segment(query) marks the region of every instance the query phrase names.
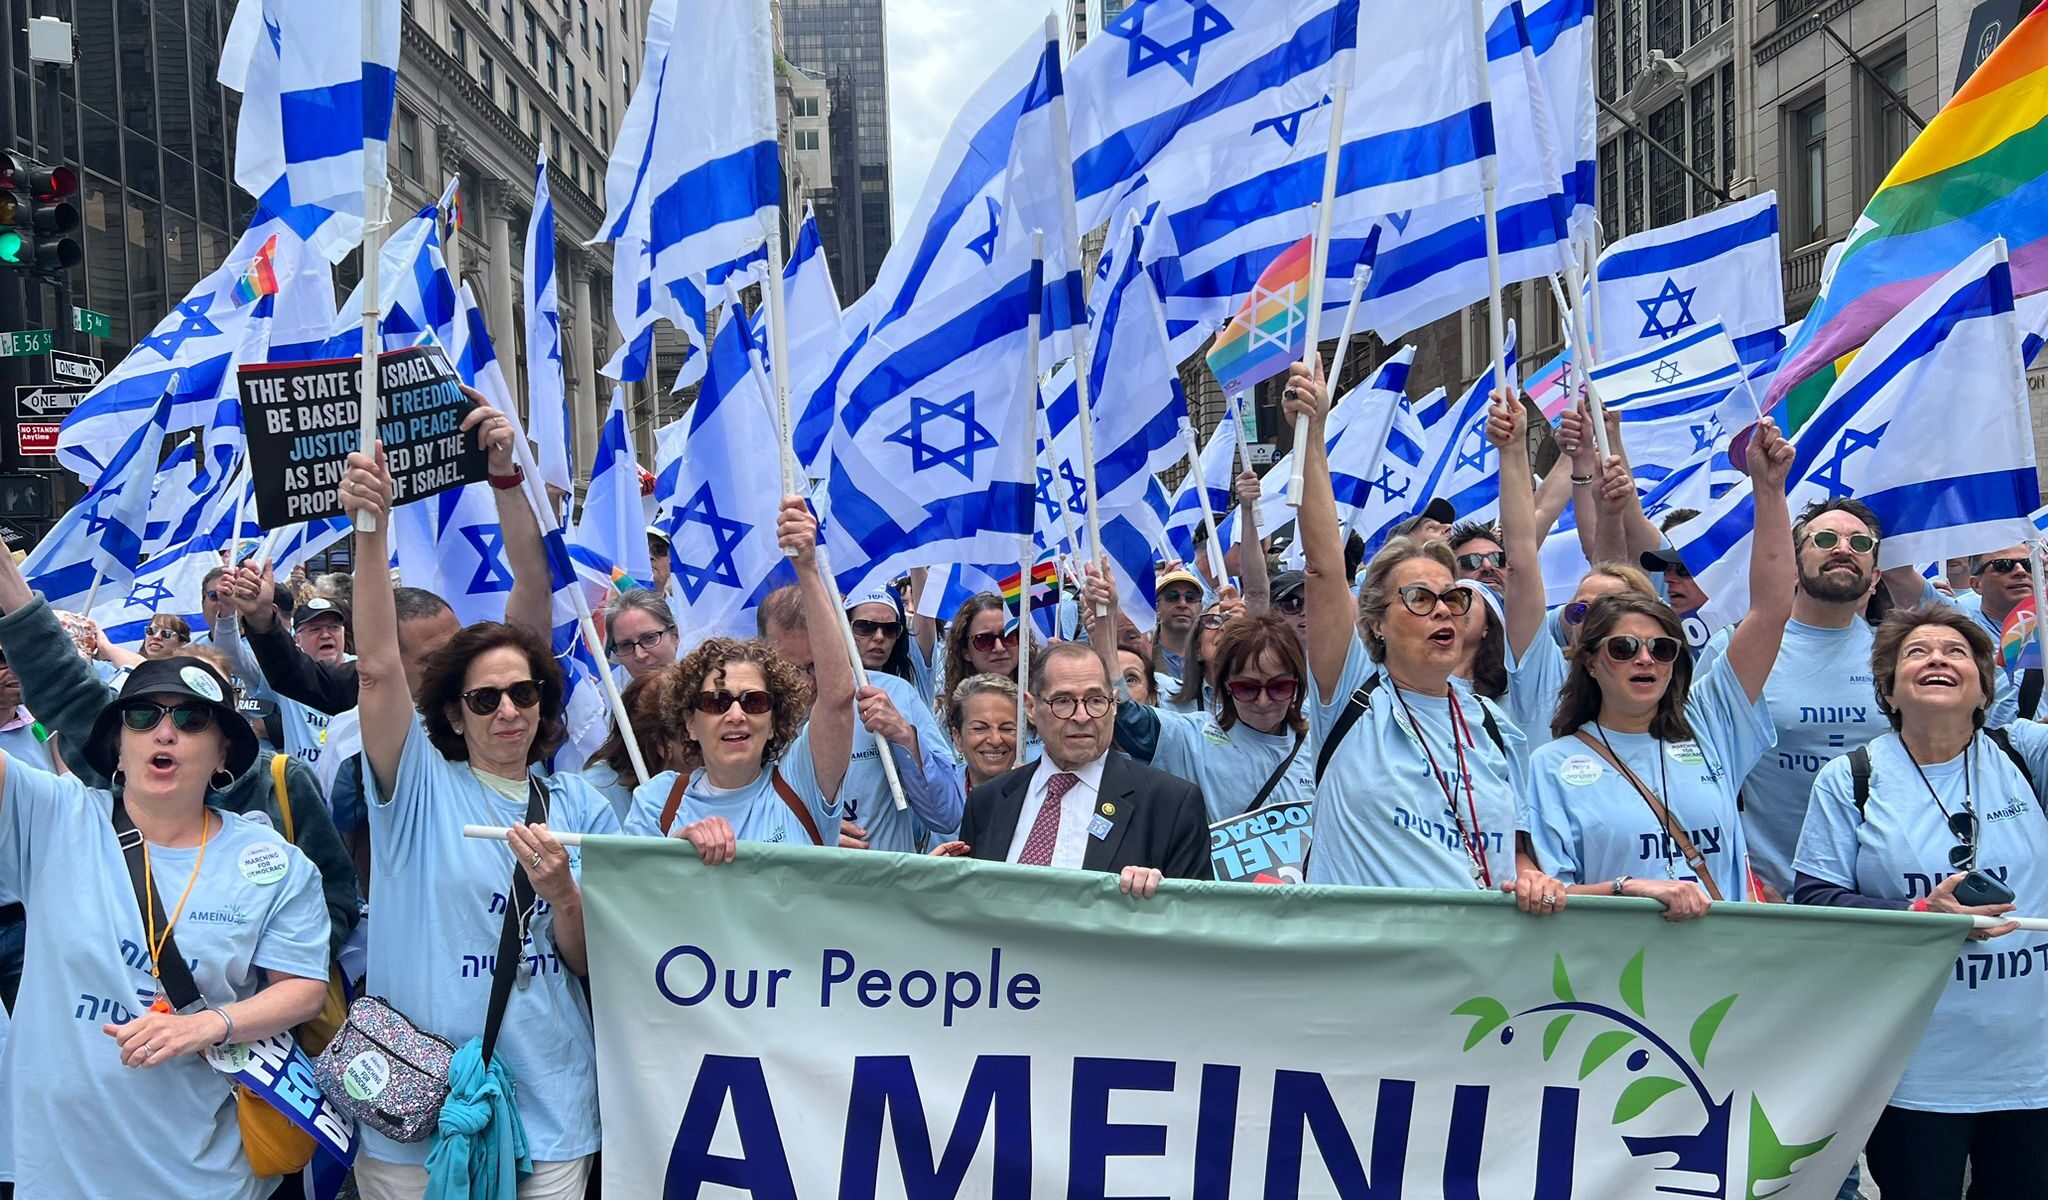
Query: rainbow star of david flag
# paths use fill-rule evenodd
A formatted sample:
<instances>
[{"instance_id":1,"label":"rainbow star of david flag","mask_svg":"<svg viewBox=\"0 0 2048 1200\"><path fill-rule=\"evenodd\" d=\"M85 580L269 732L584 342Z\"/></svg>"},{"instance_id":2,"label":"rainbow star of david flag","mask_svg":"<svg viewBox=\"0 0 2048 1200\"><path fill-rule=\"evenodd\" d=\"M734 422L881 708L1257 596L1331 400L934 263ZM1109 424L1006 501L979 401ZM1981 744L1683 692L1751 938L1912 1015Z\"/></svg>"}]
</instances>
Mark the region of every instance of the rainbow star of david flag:
<instances>
[{"instance_id":1,"label":"rainbow star of david flag","mask_svg":"<svg viewBox=\"0 0 2048 1200\"><path fill-rule=\"evenodd\" d=\"M1305 356L1313 238L1305 238L1286 249L1260 274L1247 300L1218 335L1206 361L1226 395L1236 395L1280 373Z\"/></svg>"}]
</instances>

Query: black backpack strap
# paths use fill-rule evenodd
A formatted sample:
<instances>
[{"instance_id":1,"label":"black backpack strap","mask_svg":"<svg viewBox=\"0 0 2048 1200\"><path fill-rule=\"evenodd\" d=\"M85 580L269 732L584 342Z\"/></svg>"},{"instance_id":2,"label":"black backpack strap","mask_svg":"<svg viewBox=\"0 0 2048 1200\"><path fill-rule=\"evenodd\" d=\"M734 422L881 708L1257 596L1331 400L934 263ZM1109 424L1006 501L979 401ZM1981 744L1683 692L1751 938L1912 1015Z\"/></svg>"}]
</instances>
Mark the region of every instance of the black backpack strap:
<instances>
[{"instance_id":1,"label":"black backpack strap","mask_svg":"<svg viewBox=\"0 0 2048 1200\"><path fill-rule=\"evenodd\" d=\"M1504 757L1512 761L1491 705L1482 698L1480 705L1482 712L1482 727L1492 742Z\"/></svg>"},{"instance_id":2,"label":"black backpack strap","mask_svg":"<svg viewBox=\"0 0 2048 1200\"><path fill-rule=\"evenodd\" d=\"M1383 677L1376 672L1350 696L1345 709L1341 712L1320 746L1314 773L1315 783L1319 786L1337 747L1355 724L1370 708L1372 695L1379 686Z\"/></svg>"},{"instance_id":3,"label":"black backpack strap","mask_svg":"<svg viewBox=\"0 0 2048 1200\"><path fill-rule=\"evenodd\" d=\"M203 998L178 947L159 899L146 881L146 851L143 838L127 813L122 798L117 794L112 797L111 821L129 873L140 914L147 929L153 924L164 929L163 942L155 949L161 958L156 964L158 981L173 1008L181 1012L197 1003L203 1003Z\"/></svg>"},{"instance_id":4,"label":"black backpack strap","mask_svg":"<svg viewBox=\"0 0 2048 1200\"><path fill-rule=\"evenodd\" d=\"M1984 733L2005 755L2017 768L2031 791L2036 787L2032 771L2019 750L2012 742L2007 728L1986 728ZM2029 672L2038 676L2039 672Z\"/></svg>"},{"instance_id":5,"label":"black backpack strap","mask_svg":"<svg viewBox=\"0 0 2048 1200\"><path fill-rule=\"evenodd\" d=\"M1305 738L1303 733L1297 732L1289 752L1274 769L1254 797L1246 812L1257 811L1264 807L1271 794L1285 775L1297 757Z\"/></svg>"},{"instance_id":6,"label":"black backpack strap","mask_svg":"<svg viewBox=\"0 0 2048 1200\"><path fill-rule=\"evenodd\" d=\"M2044 689L2044 672L2038 668L2027 668L2022 672L2018 695L2018 716L2024 719L2033 719L2037 716Z\"/></svg>"},{"instance_id":7,"label":"black backpack strap","mask_svg":"<svg viewBox=\"0 0 2048 1200\"><path fill-rule=\"evenodd\" d=\"M1852 777L1854 803L1859 816L1863 815L1867 806L1870 791L1871 759L1867 745L1855 747L1848 755Z\"/></svg>"},{"instance_id":8,"label":"black backpack strap","mask_svg":"<svg viewBox=\"0 0 2048 1200\"><path fill-rule=\"evenodd\" d=\"M537 898L524 862L515 861L512 882L512 895L506 907L492 978L492 985L482 1037L482 1056L486 1067L490 1063L523 953L523 942L528 919L524 917L536 904ZM525 820L528 825L546 823L548 807L543 786L537 778L529 776L529 802Z\"/></svg>"}]
</instances>

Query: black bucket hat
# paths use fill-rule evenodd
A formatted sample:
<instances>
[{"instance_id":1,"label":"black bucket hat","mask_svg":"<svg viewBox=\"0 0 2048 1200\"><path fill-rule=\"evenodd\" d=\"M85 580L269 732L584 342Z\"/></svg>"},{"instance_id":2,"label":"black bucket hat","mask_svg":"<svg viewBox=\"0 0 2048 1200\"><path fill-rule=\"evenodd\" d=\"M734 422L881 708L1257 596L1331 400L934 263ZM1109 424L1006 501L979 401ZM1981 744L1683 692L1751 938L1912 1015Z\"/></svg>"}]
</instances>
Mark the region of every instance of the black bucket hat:
<instances>
[{"instance_id":1,"label":"black bucket hat","mask_svg":"<svg viewBox=\"0 0 2048 1200\"><path fill-rule=\"evenodd\" d=\"M185 696L210 706L227 743L226 769L237 779L249 769L257 756L258 742L251 725L232 703L232 690L214 668L197 658L181 656L142 662L130 674L116 699L109 702L98 715L83 750L86 762L103 776L111 779L117 767L117 734L123 706L132 699L161 695Z\"/></svg>"}]
</instances>

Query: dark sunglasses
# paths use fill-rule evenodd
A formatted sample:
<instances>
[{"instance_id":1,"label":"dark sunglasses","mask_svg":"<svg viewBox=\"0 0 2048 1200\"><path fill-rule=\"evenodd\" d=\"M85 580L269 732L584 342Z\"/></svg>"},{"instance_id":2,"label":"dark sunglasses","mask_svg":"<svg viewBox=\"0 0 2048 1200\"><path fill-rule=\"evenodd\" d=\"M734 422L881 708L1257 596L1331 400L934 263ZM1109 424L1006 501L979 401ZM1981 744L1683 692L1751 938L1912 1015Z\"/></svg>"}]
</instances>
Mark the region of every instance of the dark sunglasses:
<instances>
[{"instance_id":1,"label":"dark sunglasses","mask_svg":"<svg viewBox=\"0 0 2048 1200\"><path fill-rule=\"evenodd\" d=\"M461 693L461 698L469 711L478 716L488 716L499 710L503 697L509 696L517 709L529 709L539 705L542 693L542 683L530 679L515 682L504 687L489 686L472 689Z\"/></svg>"},{"instance_id":2,"label":"dark sunglasses","mask_svg":"<svg viewBox=\"0 0 2048 1200\"><path fill-rule=\"evenodd\" d=\"M1470 610L1474 597L1468 589L1456 587L1440 592L1420 584L1411 584L1399 589L1397 593L1407 610L1418 616L1429 616L1440 602L1453 615L1464 615Z\"/></svg>"},{"instance_id":3,"label":"dark sunglasses","mask_svg":"<svg viewBox=\"0 0 2048 1200\"><path fill-rule=\"evenodd\" d=\"M1466 571L1477 571L1487 567L1502 568L1506 565L1506 555L1503 551L1460 554L1456 559L1457 568Z\"/></svg>"},{"instance_id":4,"label":"dark sunglasses","mask_svg":"<svg viewBox=\"0 0 2048 1200\"><path fill-rule=\"evenodd\" d=\"M1975 813L1966 809L1948 815L1948 824L1952 835L1957 837L1959 844L1949 850L1949 861L1953 870L1964 872L1974 870L1976 859L1976 843L1980 824Z\"/></svg>"},{"instance_id":5,"label":"dark sunglasses","mask_svg":"<svg viewBox=\"0 0 2048 1200\"><path fill-rule=\"evenodd\" d=\"M1601 644L1610 660L1620 663L1632 662L1646 646L1655 663L1668 664L1675 661L1681 649L1680 640L1669 636L1658 636L1645 639L1629 635L1615 635L1603 639Z\"/></svg>"},{"instance_id":6,"label":"dark sunglasses","mask_svg":"<svg viewBox=\"0 0 2048 1200\"><path fill-rule=\"evenodd\" d=\"M1295 678L1287 677L1262 681L1233 679L1226 684L1226 689L1233 698L1242 703L1255 703L1263 693L1278 705L1289 702L1297 692L1299 681Z\"/></svg>"},{"instance_id":7,"label":"dark sunglasses","mask_svg":"<svg viewBox=\"0 0 2048 1200\"><path fill-rule=\"evenodd\" d=\"M1018 645L1019 637L1018 631L1014 629L1001 634L985 632L972 635L969 642L975 650L985 653L993 651L999 642L1008 647L1013 649Z\"/></svg>"},{"instance_id":8,"label":"dark sunglasses","mask_svg":"<svg viewBox=\"0 0 2048 1200\"><path fill-rule=\"evenodd\" d=\"M1201 596L1199 592L1180 589L1171 589L1158 593L1159 603L1186 603L1190 604L1199 603Z\"/></svg>"},{"instance_id":9,"label":"dark sunglasses","mask_svg":"<svg viewBox=\"0 0 2048 1200\"><path fill-rule=\"evenodd\" d=\"M2031 575L2031 564L2028 558L1995 558L1984 561L1983 574L2003 574L2016 572Z\"/></svg>"},{"instance_id":10,"label":"dark sunglasses","mask_svg":"<svg viewBox=\"0 0 2048 1200\"><path fill-rule=\"evenodd\" d=\"M1218 630L1228 623L1228 618L1220 612L1210 612L1202 615L1198 620L1198 626L1204 630Z\"/></svg>"},{"instance_id":11,"label":"dark sunglasses","mask_svg":"<svg viewBox=\"0 0 2048 1200\"><path fill-rule=\"evenodd\" d=\"M1568 625L1576 626L1584 622L1590 608L1590 602L1580 601L1575 601L1565 605L1561 611L1561 619Z\"/></svg>"},{"instance_id":12,"label":"dark sunglasses","mask_svg":"<svg viewBox=\"0 0 2048 1200\"><path fill-rule=\"evenodd\" d=\"M850 622L853 633L858 637L865 638L881 634L893 639L900 636L903 627L900 621L879 621L855 618Z\"/></svg>"},{"instance_id":13,"label":"dark sunglasses","mask_svg":"<svg viewBox=\"0 0 2048 1200\"><path fill-rule=\"evenodd\" d=\"M1808 540L1815 547L1824 550L1833 550L1842 543L1845 536L1833 530L1820 530L1809 535ZM1870 554L1877 547L1877 539L1869 534L1861 533L1853 533L1846 536L1848 547L1854 554Z\"/></svg>"},{"instance_id":14,"label":"dark sunglasses","mask_svg":"<svg viewBox=\"0 0 2048 1200\"><path fill-rule=\"evenodd\" d=\"M1288 616L1299 615L1305 608L1305 596L1298 592L1281 598L1272 599L1272 607L1277 611Z\"/></svg>"},{"instance_id":15,"label":"dark sunglasses","mask_svg":"<svg viewBox=\"0 0 2048 1200\"><path fill-rule=\"evenodd\" d=\"M148 628L146 632L148 636L156 637L162 639L175 639L181 642L187 640L186 635L173 628L152 626Z\"/></svg>"},{"instance_id":16,"label":"dark sunglasses","mask_svg":"<svg viewBox=\"0 0 2048 1200\"><path fill-rule=\"evenodd\" d=\"M145 700L137 700L124 703L121 710L123 722L129 730L145 732L155 729L167 714L179 731L190 733L200 732L212 727L215 716L213 709L203 704L181 704L168 706Z\"/></svg>"},{"instance_id":17,"label":"dark sunglasses","mask_svg":"<svg viewBox=\"0 0 2048 1200\"><path fill-rule=\"evenodd\" d=\"M721 691L699 693L694 704L698 712L713 716L724 716L736 702L744 713L751 715L761 715L771 711L775 702L774 695L764 690L749 690L736 693Z\"/></svg>"}]
</instances>

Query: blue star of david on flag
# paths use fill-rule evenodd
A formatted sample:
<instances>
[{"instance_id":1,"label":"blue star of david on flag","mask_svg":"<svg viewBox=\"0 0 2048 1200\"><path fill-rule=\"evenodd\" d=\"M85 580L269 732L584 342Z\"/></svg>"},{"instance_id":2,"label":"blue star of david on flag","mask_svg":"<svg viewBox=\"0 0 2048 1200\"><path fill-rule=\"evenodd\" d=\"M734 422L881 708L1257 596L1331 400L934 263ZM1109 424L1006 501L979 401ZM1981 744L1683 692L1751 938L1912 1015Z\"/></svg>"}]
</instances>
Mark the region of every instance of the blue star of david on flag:
<instances>
[{"instance_id":1,"label":"blue star of david on flag","mask_svg":"<svg viewBox=\"0 0 2048 1200\"><path fill-rule=\"evenodd\" d=\"M1721 429L1717 419L1703 424L1692 425L1688 428L1695 440L1694 453L1709 449Z\"/></svg>"},{"instance_id":2,"label":"blue star of david on flag","mask_svg":"<svg viewBox=\"0 0 2048 1200\"><path fill-rule=\"evenodd\" d=\"M1067 510L1074 515L1084 515L1086 511L1084 478L1075 473L1071 462L1062 461L1059 470L1060 479L1068 485Z\"/></svg>"},{"instance_id":3,"label":"blue star of david on flag","mask_svg":"<svg viewBox=\"0 0 2048 1200\"><path fill-rule=\"evenodd\" d=\"M90 504L85 507L86 534L94 536L102 535L112 522L111 519L100 514L100 509L110 500L118 500L121 490L118 486L105 491L95 492Z\"/></svg>"},{"instance_id":4,"label":"blue star of david on flag","mask_svg":"<svg viewBox=\"0 0 2048 1200\"><path fill-rule=\"evenodd\" d=\"M1494 449L1486 437L1482 426L1474 426L1461 443L1457 461L1458 470L1470 469L1484 473ZM1465 451L1464 445L1476 441L1478 446L1477 451Z\"/></svg>"},{"instance_id":5,"label":"blue star of david on flag","mask_svg":"<svg viewBox=\"0 0 2048 1200\"><path fill-rule=\"evenodd\" d=\"M1667 277L1658 293L1650 298L1636 301L1645 316L1645 323L1638 337L1645 338L1656 337L1668 339L1699 323L1690 310L1697 288L1680 289L1673 278ZM1674 319L1667 321L1660 315L1665 307L1674 304L1678 306L1678 313Z\"/></svg>"},{"instance_id":6,"label":"blue star of david on flag","mask_svg":"<svg viewBox=\"0 0 2048 1200\"><path fill-rule=\"evenodd\" d=\"M501 527L495 524L479 524L460 528L459 533L478 555L479 564L466 589L467 595L480 595L511 591L512 585L509 569L502 563L503 535Z\"/></svg>"},{"instance_id":7,"label":"blue star of david on flag","mask_svg":"<svg viewBox=\"0 0 2048 1200\"><path fill-rule=\"evenodd\" d=\"M1062 508L1060 501L1052 495L1052 486L1055 477L1052 471L1042 467L1036 469L1037 481L1036 499L1039 506L1043 508L1048 522L1057 520L1061 514Z\"/></svg>"},{"instance_id":8,"label":"blue star of david on flag","mask_svg":"<svg viewBox=\"0 0 2048 1200\"><path fill-rule=\"evenodd\" d=\"M736 589L741 586L735 555L751 530L752 526L719 514L708 480L701 485L678 511L671 529L671 556L673 573L686 598L694 604L712 584ZM685 526L700 525L709 532L713 547L709 558L701 564L682 561L679 551L683 541Z\"/></svg>"},{"instance_id":9,"label":"blue star of david on flag","mask_svg":"<svg viewBox=\"0 0 2048 1200\"><path fill-rule=\"evenodd\" d=\"M195 337L218 337L223 333L206 315L215 297L212 292L187 298L173 310L183 318L176 329L165 333L154 333L142 339L140 344L154 350L167 361L172 359L183 342Z\"/></svg>"},{"instance_id":10,"label":"blue star of david on flag","mask_svg":"<svg viewBox=\"0 0 2048 1200\"><path fill-rule=\"evenodd\" d=\"M1394 476L1391 467L1382 466L1378 478L1368 483L1368 490L1376 489L1381 493L1384 500L1391 501L1403 498L1407 495L1412 484L1412 478L1404 475L1400 481L1401 486L1397 489L1392 486Z\"/></svg>"},{"instance_id":11,"label":"blue star of david on flag","mask_svg":"<svg viewBox=\"0 0 2048 1200\"><path fill-rule=\"evenodd\" d=\"M997 446L997 440L990 431L976 422L974 414L974 394L970 391L945 405L914 397L910 399L911 414L909 422L886 437L884 441L906 446L912 453L912 471L920 472L942 465L951 466L970 481L974 478L974 454ZM950 449L938 447L926 440L926 425L944 419L959 423L961 434L958 444Z\"/></svg>"},{"instance_id":12,"label":"blue star of david on flag","mask_svg":"<svg viewBox=\"0 0 2048 1200\"><path fill-rule=\"evenodd\" d=\"M1412 210L1403 210L1399 212L1386 214L1385 220L1395 228L1396 232L1404 234L1412 221Z\"/></svg>"},{"instance_id":13,"label":"blue star of david on flag","mask_svg":"<svg viewBox=\"0 0 2048 1200\"><path fill-rule=\"evenodd\" d=\"M124 601L125 607L146 609L154 613L160 606L174 597L172 591L160 581L152 581L145 584L139 583L130 591Z\"/></svg>"},{"instance_id":14,"label":"blue star of david on flag","mask_svg":"<svg viewBox=\"0 0 2048 1200\"><path fill-rule=\"evenodd\" d=\"M1271 129L1288 147L1295 147L1300 131L1301 123L1306 116L1331 103L1331 99L1326 95L1320 101L1290 113L1264 119L1256 123L1251 131L1254 136L1263 131Z\"/></svg>"},{"instance_id":15,"label":"blue star of david on flag","mask_svg":"<svg viewBox=\"0 0 2048 1200\"><path fill-rule=\"evenodd\" d=\"M1652 370L1652 375L1655 382L1661 385L1673 383L1681 376L1682 372L1676 362L1667 359L1659 362Z\"/></svg>"},{"instance_id":16,"label":"blue star of david on flag","mask_svg":"<svg viewBox=\"0 0 2048 1200\"><path fill-rule=\"evenodd\" d=\"M1855 495L1855 489L1843 481L1842 474L1847 461L1858 450L1875 448L1888 427L1888 422L1868 431L1845 429L1832 457L1808 478L1828 488L1830 498L1849 498Z\"/></svg>"},{"instance_id":17,"label":"blue star of david on flag","mask_svg":"<svg viewBox=\"0 0 2048 1200\"><path fill-rule=\"evenodd\" d=\"M967 244L967 249L981 259L985 265L992 265L1000 229L1001 206L993 196L984 197L988 211L988 227L986 232L976 237Z\"/></svg>"},{"instance_id":18,"label":"blue star of david on flag","mask_svg":"<svg viewBox=\"0 0 2048 1200\"><path fill-rule=\"evenodd\" d=\"M1155 0L1133 6L1107 32L1130 41L1127 77L1136 77L1153 67L1164 64L1172 68L1190 85L1194 83L1202 48L1232 32L1233 28L1220 12L1204 0ZM1175 41L1145 30L1146 19L1152 18L1155 28L1161 24L1159 15L1168 12L1187 12L1186 33ZM1167 21L1178 27L1179 22L1168 16Z\"/></svg>"}]
</instances>

